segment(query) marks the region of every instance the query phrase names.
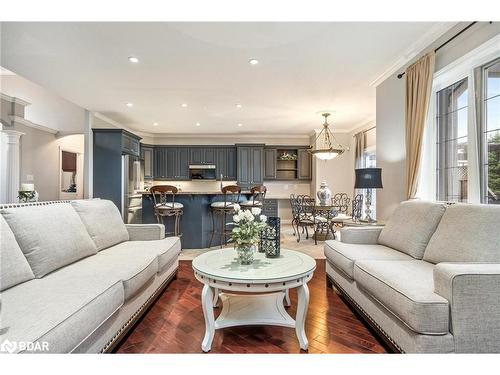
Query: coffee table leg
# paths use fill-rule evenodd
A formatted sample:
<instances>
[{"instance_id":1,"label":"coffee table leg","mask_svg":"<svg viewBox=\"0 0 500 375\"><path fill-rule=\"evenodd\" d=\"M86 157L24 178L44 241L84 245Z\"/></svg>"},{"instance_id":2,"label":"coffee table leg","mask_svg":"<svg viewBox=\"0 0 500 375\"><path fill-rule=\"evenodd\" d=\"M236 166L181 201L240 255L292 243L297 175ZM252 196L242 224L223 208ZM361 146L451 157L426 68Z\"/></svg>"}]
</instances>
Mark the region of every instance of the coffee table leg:
<instances>
[{"instance_id":1,"label":"coffee table leg","mask_svg":"<svg viewBox=\"0 0 500 375\"><path fill-rule=\"evenodd\" d=\"M309 301L309 290L306 284L302 284L298 289L298 304L296 318L296 333L301 349L308 350L308 342L305 331L305 320L306 320Z\"/></svg>"},{"instance_id":2,"label":"coffee table leg","mask_svg":"<svg viewBox=\"0 0 500 375\"><path fill-rule=\"evenodd\" d=\"M215 329L215 324L213 308L213 294L212 289L209 285L205 284L202 291L202 307L204 315L205 321L205 335L201 345L204 352L210 352L212 343L214 337Z\"/></svg>"},{"instance_id":3,"label":"coffee table leg","mask_svg":"<svg viewBox=\"0 0 500 375\"><path fill-rule=\"evenodd\" d=\"M285 291L284 302L285 300L284 306L287 307L291 306L291 303L289 295L289 289L286 289Z\"/></svg>"},{"instance_id":4,"label":"coffee table leg","mask_svg":"<svg viewBox=\"0 0 500 375\"><path fill-rule=\"evenodd\" d=\"M219 293L219 289L217 288L213 288L213 307L218 307Z\"/></svg>"}]
</instances>

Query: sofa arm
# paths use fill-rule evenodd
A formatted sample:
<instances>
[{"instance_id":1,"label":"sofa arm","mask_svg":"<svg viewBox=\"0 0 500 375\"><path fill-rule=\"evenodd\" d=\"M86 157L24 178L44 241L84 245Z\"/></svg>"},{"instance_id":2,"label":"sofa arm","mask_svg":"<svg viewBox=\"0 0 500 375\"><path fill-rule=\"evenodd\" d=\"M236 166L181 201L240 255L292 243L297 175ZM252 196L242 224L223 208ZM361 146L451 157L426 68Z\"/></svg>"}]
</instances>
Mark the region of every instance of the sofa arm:
<instances>
[{"instance_id":1,"label":"sofa arm","mask_svg":"<svg viewBox=\"0 0 500 375\"><path fill-rule=\"evenodd\" d=\"M129 235L131 241L136 241L159 240L165 238L165 228L163 224L125 224L128 231Z\"/></svg>"},{"instance_id":2,"label":"sofa arm","mask_svg":"<svg viewBox=\"0 0 500 375\"><path fill-rule=\"evenodd\" d=\"M340 229L340 238L341 242L355 244L377 244L378 239L381 231L383 227L372 226L368 227L345 227Z\"/></svg>"},{"instance_id":3,"label":"sofa arm","mask_svg":"<svg viewBox=\"0 0 500 375\"><path fill-rule=\"evenodd\" d=\"M454 337L455 351L464 353L477 352L500 352L500 346L500 286L500 264L484 263L440 263L434 267L434 289L436 293L447 299L450 305L451 321L450 330Z\"/></svg>"}]
</instances>

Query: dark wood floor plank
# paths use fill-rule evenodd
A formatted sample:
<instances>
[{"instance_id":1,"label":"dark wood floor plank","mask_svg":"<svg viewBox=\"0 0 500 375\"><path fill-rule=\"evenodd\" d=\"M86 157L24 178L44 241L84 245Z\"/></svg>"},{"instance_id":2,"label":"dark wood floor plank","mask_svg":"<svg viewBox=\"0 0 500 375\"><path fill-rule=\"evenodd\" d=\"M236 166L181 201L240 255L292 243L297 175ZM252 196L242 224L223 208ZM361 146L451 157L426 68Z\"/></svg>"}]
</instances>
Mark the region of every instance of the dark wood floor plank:
<instances>
[{"instance_id":1,"label":"dark wood floor plank","mask_svg":"<svg viewBox=\"0 0 500 375\"><path fill-rule=\"evenodd\" d=\"M117 349L117 353L201 353L201 340L203 339L205 326L201 305L201 295L202 285L194 278L190 261L181 261L177 279L173 281L142 319ZM317 270L308 285L310 290L310 302L306 324L306 331L309 341L309 353L385 353L385 349L336 293L330 288L326 288L325 275L325 260L317 260ZM211 353L307 353L300 349L294 329L272 326L246 327L234 327L216 331ZM290 295L293 305L287 309L291 316L295 318L297 298L296 290L291 290ZM221 312L219 307L215 311L216 316Z\"/></svg>"}]
</instances>

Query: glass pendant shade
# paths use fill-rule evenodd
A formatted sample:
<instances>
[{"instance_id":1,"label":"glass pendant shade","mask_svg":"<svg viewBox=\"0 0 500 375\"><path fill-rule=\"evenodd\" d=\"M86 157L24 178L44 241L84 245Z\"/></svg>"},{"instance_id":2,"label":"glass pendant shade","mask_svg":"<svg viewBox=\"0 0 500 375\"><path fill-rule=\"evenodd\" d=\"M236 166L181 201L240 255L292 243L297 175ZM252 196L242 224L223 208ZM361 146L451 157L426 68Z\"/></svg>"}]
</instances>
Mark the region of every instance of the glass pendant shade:
<instances>
[{"instance_id":1,"label":"glass pendant shade","mask_svg":"<svg viewBox=\"0 0 500 375\"><path fill-rule=\"evenodd\" d=\"M316 157L321 160L330 160L342 154L345 150L345 148L337 142L332 132L330 131L329 126L327 119L330 114L328 113L323 113L325 120L323 128L316 138L314 148L309 152Z\"/></svg>"}]
</instances>

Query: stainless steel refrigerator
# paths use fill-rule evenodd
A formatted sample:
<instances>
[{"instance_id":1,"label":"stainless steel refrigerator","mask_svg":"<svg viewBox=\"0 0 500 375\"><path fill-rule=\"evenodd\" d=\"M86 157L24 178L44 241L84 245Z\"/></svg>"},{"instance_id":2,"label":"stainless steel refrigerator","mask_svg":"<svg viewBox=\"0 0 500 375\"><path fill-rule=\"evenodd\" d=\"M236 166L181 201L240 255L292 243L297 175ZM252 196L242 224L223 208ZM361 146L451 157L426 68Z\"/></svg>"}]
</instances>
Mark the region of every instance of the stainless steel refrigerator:
<instances>
[{"instance_id":1,"label":"stainless steel refrigerator","mask_svg":"<svg viewBox=\"0 0 500 375\"><path fill-rule=\"evenodd\" d=\"M142 222L142 196L139 192L144 189L144 163L140 158L130 155L122 155L122 205L121 210L124 222L134 224Z\"/></svg>"}]
</instances>

